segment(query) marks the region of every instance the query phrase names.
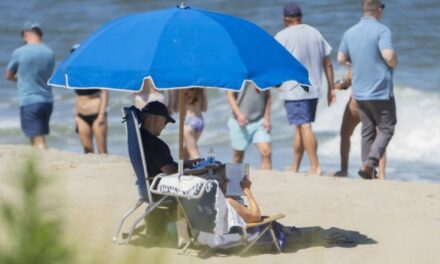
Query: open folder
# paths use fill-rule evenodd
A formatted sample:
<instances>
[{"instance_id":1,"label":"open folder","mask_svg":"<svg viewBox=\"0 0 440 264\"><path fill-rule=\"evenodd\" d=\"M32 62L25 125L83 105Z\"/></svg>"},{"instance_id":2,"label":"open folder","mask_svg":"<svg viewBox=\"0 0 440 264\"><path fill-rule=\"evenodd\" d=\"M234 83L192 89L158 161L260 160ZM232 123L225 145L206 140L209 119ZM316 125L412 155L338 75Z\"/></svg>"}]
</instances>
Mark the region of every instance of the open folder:
<instances>
[{"instance_id":1,"label":"open folder","mask_svg":"<svg viewBox=\"0 0 440 264\"><path fill-rule=\"evenodd\" d=\"M226 163L225 171L225 175L228 181L225 195L228 196L243 196L244 194L243 190L241 186L241 182L246 174L247 175L249 179L249 164L243 163Z\"/></svg>"}]
</instances>

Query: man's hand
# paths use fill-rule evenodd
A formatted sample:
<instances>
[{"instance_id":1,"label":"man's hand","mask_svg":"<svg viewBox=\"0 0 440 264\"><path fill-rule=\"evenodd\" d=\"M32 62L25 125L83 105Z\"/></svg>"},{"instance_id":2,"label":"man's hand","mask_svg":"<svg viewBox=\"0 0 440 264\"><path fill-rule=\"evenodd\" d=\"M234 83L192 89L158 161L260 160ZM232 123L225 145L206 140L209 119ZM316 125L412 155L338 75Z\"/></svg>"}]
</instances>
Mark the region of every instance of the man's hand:
<instances>
[{"instance_id":1,"label":"man's hand","mask_svg":"<svg viewBox=\"0 0 440 264\"><path fill-rule=\"evenodd\" d=\"M247 190L246 189L250 190L250 189L252 182L249 180L247 175L246 175L241 182L241 186L243 190Z\"/></svg>"},{"instance_id":2,"label":"man's hand","mask_svg":"<svg viewBox=\"0 0 440 264\"><path fill-rule=\"evenodd\" d=\"M328 95L327 93L328 106L330 106L336 102L336 95L334 87L330 88L329 86Z\"/></svg>"},{"instance_id":3,"label":"man's hand","mask_svg":"<svg viewBox=\"0 0 440 264\"><path fill-rule=\"evenodd\" d=\"M239 124L240 127L244 128L249 122L246 116L240 113L237 116L237 120Z\"/></svg>"},{"instance_id":4,"label":"man's hand","mask_svg":"<svg viewBox=\"0 0 440 264\"><path fill-rule=\"evenodd\" d=\"M7 70L5 73L5 78L8 80L13 81L17 81L16 75L17 74L11 71Z\"/></svg>"},{"instance_id":5,"label":"man's hand","mask_svg":"<svg viewBox=\"0 0 440 264\"><path fill-rule=\"evenodd\" d=\"M271 124L269 119L268 118L264 118L263 121L263 128L269 132L271 131Z\"/></svg>"}]
</instances>

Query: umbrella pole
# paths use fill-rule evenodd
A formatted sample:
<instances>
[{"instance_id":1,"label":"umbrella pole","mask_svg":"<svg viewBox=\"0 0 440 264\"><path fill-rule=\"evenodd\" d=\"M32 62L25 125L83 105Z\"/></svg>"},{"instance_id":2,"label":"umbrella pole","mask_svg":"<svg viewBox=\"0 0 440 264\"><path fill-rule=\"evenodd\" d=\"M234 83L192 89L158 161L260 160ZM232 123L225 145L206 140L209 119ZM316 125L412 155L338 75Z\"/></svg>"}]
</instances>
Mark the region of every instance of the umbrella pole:
<instances>
[{"instance_id":1,"label":"umbrella pole","mask_svg":"<svg viewBox=\"0 0 440 264\"><path fill-rule=\"evenodd\" d=\"M179 157L178 170L179 174L182 174L183 172L184 150L183 149L183 136L184 124L186 112L186 108L184 94L184 90L180 88L178 97L179 99L179 149Z\"/></svg>"}]
</instances>

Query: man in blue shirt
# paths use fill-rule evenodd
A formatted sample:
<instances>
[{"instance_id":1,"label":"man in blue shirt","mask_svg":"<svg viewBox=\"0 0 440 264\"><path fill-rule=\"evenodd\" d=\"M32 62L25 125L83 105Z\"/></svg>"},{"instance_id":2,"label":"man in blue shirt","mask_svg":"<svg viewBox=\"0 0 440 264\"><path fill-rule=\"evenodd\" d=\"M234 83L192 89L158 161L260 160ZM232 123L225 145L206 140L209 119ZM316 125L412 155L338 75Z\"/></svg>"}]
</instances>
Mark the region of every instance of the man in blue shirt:
<instances>
[{"instance_id":1,"label":"man in blue shirt","mask_svg":"<svg viewBox=\"0 0 440 264\"><path fill-rule=\"evenodd\" d=\"M363 164L359 174L363 179L371 179L375 178L375 169L394 133L394 129L396 122L396 116L395 103L393 91L393 70L397 65L397 56L393 48L390 29L377 21L382 17L385 6L380 0L362 0L363 16L359 22L346 31L340 45L337 59L339 63L348 65L352 67L352 83L353 95L359 106L360 114L360 119L362 123L362 158Z\"/></svg>"},{"instance_id":2,"label":"man in blue shirt","mask_svg":"<svg viewBox=\"0 0 440 264\"><path fill-rule=\"evenodd\" d=\"M26 136L30 139L33 146L40 148L46 148L45 135L49 134L49 121L53 108L53 98L51 88L46 84L53 71L55 63L55 59L52 50L42 43L42 37L43 33L38 23L27 22L21 34L26 45L16 49L13 53L11 59L8 64L5 75L6 79L17 82L21 121L21 127Z\"/></svg>"}]
</instances>

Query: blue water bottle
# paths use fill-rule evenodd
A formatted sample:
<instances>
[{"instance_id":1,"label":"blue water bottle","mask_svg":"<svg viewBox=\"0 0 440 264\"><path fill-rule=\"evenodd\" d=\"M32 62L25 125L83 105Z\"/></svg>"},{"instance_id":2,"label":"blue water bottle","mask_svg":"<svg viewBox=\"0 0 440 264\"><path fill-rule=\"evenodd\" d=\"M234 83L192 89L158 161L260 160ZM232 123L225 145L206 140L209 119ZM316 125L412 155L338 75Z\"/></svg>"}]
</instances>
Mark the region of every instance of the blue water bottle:
<instances>
[{"instance_id":1,"label":"blue water bottle","mask_svg":"<svg viewBox=\"0 0 440 264\"><path fill-rule=\"evenodd\" d=\"M215 151L213 147L211 147L208 153L207 159L207 163L210 164L214 164L215 162Z\"/></svg>"},{"instance_id":2,"label":"blue water bottle","mask_svg":"<svg viewBox=\"0 0 440 264\"><path fill-rule=\"evenodd\" d=\"M286 242L285 235L282 229L279 232L279 234L278 243L281 250L285 250L284 249L286 245Z\"/></svg>"}]
</instances>

